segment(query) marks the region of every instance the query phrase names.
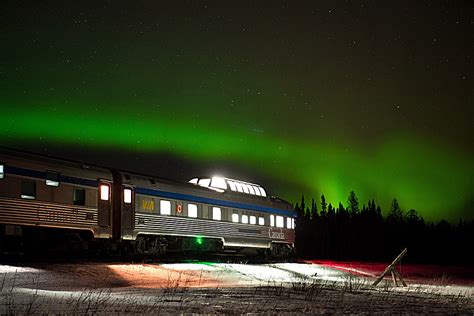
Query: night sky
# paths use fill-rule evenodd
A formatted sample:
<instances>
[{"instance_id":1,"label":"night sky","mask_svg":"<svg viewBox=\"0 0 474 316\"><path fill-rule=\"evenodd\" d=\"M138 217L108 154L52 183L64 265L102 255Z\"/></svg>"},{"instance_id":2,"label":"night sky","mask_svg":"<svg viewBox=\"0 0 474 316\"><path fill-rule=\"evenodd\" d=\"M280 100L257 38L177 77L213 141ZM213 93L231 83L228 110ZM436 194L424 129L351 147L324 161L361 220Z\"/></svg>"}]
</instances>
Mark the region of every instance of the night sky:
<instances>
[{"instance_id":1,"label":"night sky","mask_svg":"<svg viewBox=\"0 0 474 316\"><path fill-rule=\"evenodd\" d=\"M404 210L414 208L429 220L473 218L474 192L473 106L474 10L472 1L364 1L325 2L271 1L167 2L136 2L120 5L114 1L83 3L76 1L36 1L30 4L11 1L2 4L0 23L2 48L0 62L1 112L0 145L185 180L194 176L219 174L261 184L272 194L297 202L303 193L308 198L324 195L336 206L340 200L346 205L349 191L354 190L362 203L373 197L386 213L394 196Z\"/></svg>"}]
</instances>

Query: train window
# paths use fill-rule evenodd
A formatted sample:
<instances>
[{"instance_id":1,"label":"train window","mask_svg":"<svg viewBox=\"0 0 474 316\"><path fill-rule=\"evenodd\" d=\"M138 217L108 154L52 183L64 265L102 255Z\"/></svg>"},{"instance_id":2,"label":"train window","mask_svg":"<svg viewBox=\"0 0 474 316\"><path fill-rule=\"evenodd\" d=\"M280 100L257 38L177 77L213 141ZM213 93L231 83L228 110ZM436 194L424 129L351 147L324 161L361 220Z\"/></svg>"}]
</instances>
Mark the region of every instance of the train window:
<instances>
[{"instance_id":1,"label":"train window","mask_svg":"<svg viewBox=\"0 0 474 316\"><path fill-rule=\"evenodd\" d=\"M199 185L204 187L208 187L211 181L211 179L199 179L198 184Z\"/></svg>"},{"instance_id":2,"label":"train window","mask_svg":"<svg viewBox=\"0 0 474 316\"><path fill-rule=\"evenodd\" d=\"M253 186L253 188L255 192L255 193L257 196L261 196L261 194L259 188L255 186Z\"/></svg>"},{"instance_id":3,"label":"train window","mask_svg":"<svg viewBox=\"0 0 474 316\"><path fill-rule=\"evenodd\" d=\"M295 229L295 220L296 219L292 218L292 229Z\"/></svg>"},{"instance_id":4,"label":"train window","mask_svg":"<svg viewBox=\"0 0 474 316\"><path fill-rule=\"evenodd\" d=\"M198 212L197 205L193 204L188 204L187 208L188 212L188 217L197 218L198 214Z\"/></svg>"},{"instance_id":5,"label":"train window","mask_svg":"<svg viewBox=\"0 0 474 316\"><path fill-rule=\"evenodd\" d=\"M265 222L264 217L259 217L259 219L258 224L263 226L264 224L265 226Z\"/></svg>"},{"instance_id":6,"label":"train window","mask_svg":"<svg viewBox=\"0 0 474 316\"><path fill-rule=\"evenodd\" d=\"M225 190L227 189L227 185L225 179L221 177L213 177L211 181L211 187L212 187Z\"/></svg>"},{"instance_id":7,"label":"train window","mask_svg":"<svg viewBox=\"0 0 474 316\"><path fill-rule=\"evenodd\" d=\"M171 215L171 202L166 200L160 200L160 214L163 215Z\"/></svg>"},{"instance_id":8,"label":"train window","mask_svg":"<svg viewBox=\"0 0 474 316\"><path fill-rule=\"evenodd\" d=\"M256 216L250 216L250 224L251 224L255 225L256 223Z\"/></svg>"},{"instance_id":9,"label":"train window","mask_svg":"<svg viewBox=\"0 0 474 316\"><path fill-rule=\"evenodd\" d=\"M132 190L127 188L125 188L124 191L124 203L127 204L131 204L132 202Z\"/></svg>"},{"instance_id":10,"label":"train window","mask_svg":"<svg viewBox=\"0 0 474 316\"><path fill-rule=\"evenodd\" d=\"M275 219L274 215L270 215L270 226L274 227L275 225Z\"/></svg>"},{"instance_id":11,"label":"train window","mask_svg":"<svg viewBox=\"0 0 474 316\"><path fill-rule=\"evenodd\" d=\"M109 185L105 184L101 184L103 185L100 185L100 199L104 201L108 201L109 199L110 189Z\"/></svg>"},{"instance_id":12,"label":"train window","mask_svg":"<svg viewBox=\"0 0 474 316\"><path fill-rule=\"evenodd\" d=\"M241 222L245 224L248 224L248 216L246 215L242 215L242 217Z\"/></svg>"},{"instance_id":13,"label":"train window","mask_svg":"<svg viewBox=\"0 0 474 316\"><path fill-rule=\"evenodd\" d=\"M194 178L190 180L189 179L189 183L193 184L197 184L198 182L198 178Z\"/></svg>"},{"instance_id":14,"label":"train window","mask_svg":"<svg viewBox=\"0 0 474 316\"><path fill-rule=\"evenodd\" d=\"M276 216L276 227L283 228L284 226L284 217L282 216Z\"/></svg>"},{"instance_id":15,"label":"train window","mask_svg":"<svg viewBox=\"0 0 474 316\"><path fill-rule=\"evenodd\" d=\"M2 164L0 164L0 179L3 179L4 177L4 165Z\"/></svg>"},{"instance_id":16,"label":"train window","mask_svg":"<svg viewBox=\"0 0 474 316\"><path fill-rule=\"evenodd\" d=\"M233 213L232 216L232 222L238 223L239 221L239 214L235 213Z\"/></svg>"},{"instance_id":17,"label":"train window","mask_svg":"<svg viewBox=\"0 0 474 316\"><path fill-rule=\"evenodd\" d=\"M253 187L250 185L245 185L247 186L250 193L250 194L255 195L255 193Z\"/></svg>"},{"instance_id":18,"label":"train window","mask_svg":"<svg viewBox=\"0 0 474 316\"><path fill-rule=\"evenodd\" d=\"M288 217L287 220L287 228L290 229L292 228L292 219Z\"/></svg>"},{"instance_id":19,"label":"train window","mask_svg":"<svg viewBox=\"0 0 474 316\"><path fill-rule=\"evenodd\" d=\"M219 220L220 222L221 218L221 209L217 207L213 207L212 210L212 214L213 220Z\"/></svg>"},{"instance_id":20,"label":"train window","mask_svg":"<svg viewBox=\"0 0 474 316\"><path fill-rule=\"evenodd\" d=\"M73 195L73 205L79 205L84 206L85 204L85 189L81 188L74 188Z\"/></svg>"},{"instance_id":21,"label":"train window","mask_svg":"<svg viewBox=\"0 0 474 316\"><path fill-rule=\"evenodd\" d=\"M237 182L235 182L236 187L238 192L243 192L243 189L241 184Z\"/></svg>"},{"instance_id":22,"label":"train window","mask_svg":"<svg viewBox=\"0 0 474 316\"><path fill-rule=\"evenodd\" d=\"M231 190L233 191L237 191L237 188L234 182L232 181L228 181L228 183L230 187Z\"/></svg>"},{"instance_id":23,"label":"train window","mask_svg":"<svg viewBox=\"0 0 474 316\"><path fill-rule=\"evenodd\" d=\"M246 184L242 184L242 186L244 193L245 193L249 194L249 190Z\"/></svg>"},{"instance_id":24,"label":"train window","mask_svg":"<svg viewBox=\"0 0 474 316\"><path fill-rule=\"evenodd\" d=\"M21 198L26 199L30 199L32 200L36 198L36 181L22 180L21 185Z\"/></svg>"},{"instance_id":25,"label":"train window","mask_svg":"<svg viewBox=\"0 0 474 316\"><path fill-rule=\"evenodd\" d=\"M264 189L262 187L258 188L260 189L261 196L266 197L266 193Z\"/></svg>"},{"instance_id":26,"label":"train window","mask_svg":"<svg viewBox=\"0 0 474 316\"><path fill-rule=\"evenodd\" d=\"M60 173L52 171L46 171L46 184L47 186L51 186L58 187L60 183Z\"/></svg>"}]
</instances>

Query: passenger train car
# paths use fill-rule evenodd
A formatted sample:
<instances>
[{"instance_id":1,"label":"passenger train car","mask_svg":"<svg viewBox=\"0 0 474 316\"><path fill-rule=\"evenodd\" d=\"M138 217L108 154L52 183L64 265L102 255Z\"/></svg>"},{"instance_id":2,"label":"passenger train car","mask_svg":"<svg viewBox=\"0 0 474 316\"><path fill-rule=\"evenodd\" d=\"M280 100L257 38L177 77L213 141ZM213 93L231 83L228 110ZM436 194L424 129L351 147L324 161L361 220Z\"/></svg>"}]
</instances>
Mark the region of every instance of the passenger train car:
<instances>
[{"instance_id":1,"label":"passenger train car","mask_svg":"<svg viewBox=\"0 0 474 316\"><path fill-rule=\"evenodd\" d=\"M269 196L261 186L241 181L218 177L193 179L187 183L89 165L0 148L0 246L3 251L19 240L33 250L43 241L53 239L59 240L64 247L108 249L120 250L127 253L153 256L174 251L198 251L244 253L251 250L273 256L286 256L293 252L295 213L288 202Z\"/></svg>"}]
</instances>

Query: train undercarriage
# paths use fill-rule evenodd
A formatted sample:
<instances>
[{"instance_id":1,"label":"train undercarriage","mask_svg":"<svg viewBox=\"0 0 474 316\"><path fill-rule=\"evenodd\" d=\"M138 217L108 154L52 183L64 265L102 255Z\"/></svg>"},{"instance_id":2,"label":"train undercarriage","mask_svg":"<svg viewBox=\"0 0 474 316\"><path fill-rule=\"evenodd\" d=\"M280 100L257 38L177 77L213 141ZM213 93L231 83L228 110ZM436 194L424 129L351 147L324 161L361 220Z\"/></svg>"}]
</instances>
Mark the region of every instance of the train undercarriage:
<instances>
[{"instance_id":1,"label":"train undercarriage","mask_svg":"<svg viewBox=\"0 0 474 316\"><path fill-rule=\"evenodd\" d=\"M270 248L228 247L224 247L222 239L216 238L191 237L159 235L140 235L134 240L127 240L115 241L107 239L95 239L90 231L13 225L0 225L0 255L7 255L16 254L37 257L46 257L50 256L65 259L86 257L135 259L140 258L144 259L163 258L177 256L192 258L202 258L208 255L212 256L217 255L241 257L258 257L272 259L283 259L291 257L294 253L292 245L284 243L272 243Z\"/></svg>"}]
</instances>

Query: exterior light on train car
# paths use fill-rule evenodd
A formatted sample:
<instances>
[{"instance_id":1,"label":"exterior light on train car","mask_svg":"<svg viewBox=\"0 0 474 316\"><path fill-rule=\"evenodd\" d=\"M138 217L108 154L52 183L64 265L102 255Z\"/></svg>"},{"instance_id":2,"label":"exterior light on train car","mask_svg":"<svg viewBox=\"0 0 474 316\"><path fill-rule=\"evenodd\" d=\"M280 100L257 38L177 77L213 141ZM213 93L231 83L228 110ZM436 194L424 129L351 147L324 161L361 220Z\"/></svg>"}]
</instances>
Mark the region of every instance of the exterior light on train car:
<instances>
[{"instance_id":1,"label":"exterior light on train car","mask_svg":"<svg viewBox=\"0 0 474 316\"><path fill-rule=\"evenodd\" d=\"M195 243L200 246L203 244L203 238L200 236L199 236L195 238Z\"/></svg>"},{"instance_id":2,"label":"exterior light on train car","mask_svg":"<svg viewBox=\"0 0 474 316\"><path fill-rule=\"evenodd\" d=\"M0 179L3 179L4 177L4 165L2 164L0 164Z\"/></svg>"},{"instance_id":3,"label":"exterior light on train car","mask_svg":"<svg viewBox=\"0 0 474 316\"><path fill-rule=\"evenodd\" d=\"M127 204L131 204L132 202L132 190L127 188L125 188L124 191L124 203Z\"/></svg>"},{"instance_id":4,"label":"exterior light on train car","mask_svg":"<svg viewBox=\"0 0 474 316\"><path fill-rule=\"evenodd\" d=\"M101 184L100 187L100 199L104 201L108 201L109 199L110 189L109 185L105 184Z\"/></svg>"}]
</instances>

